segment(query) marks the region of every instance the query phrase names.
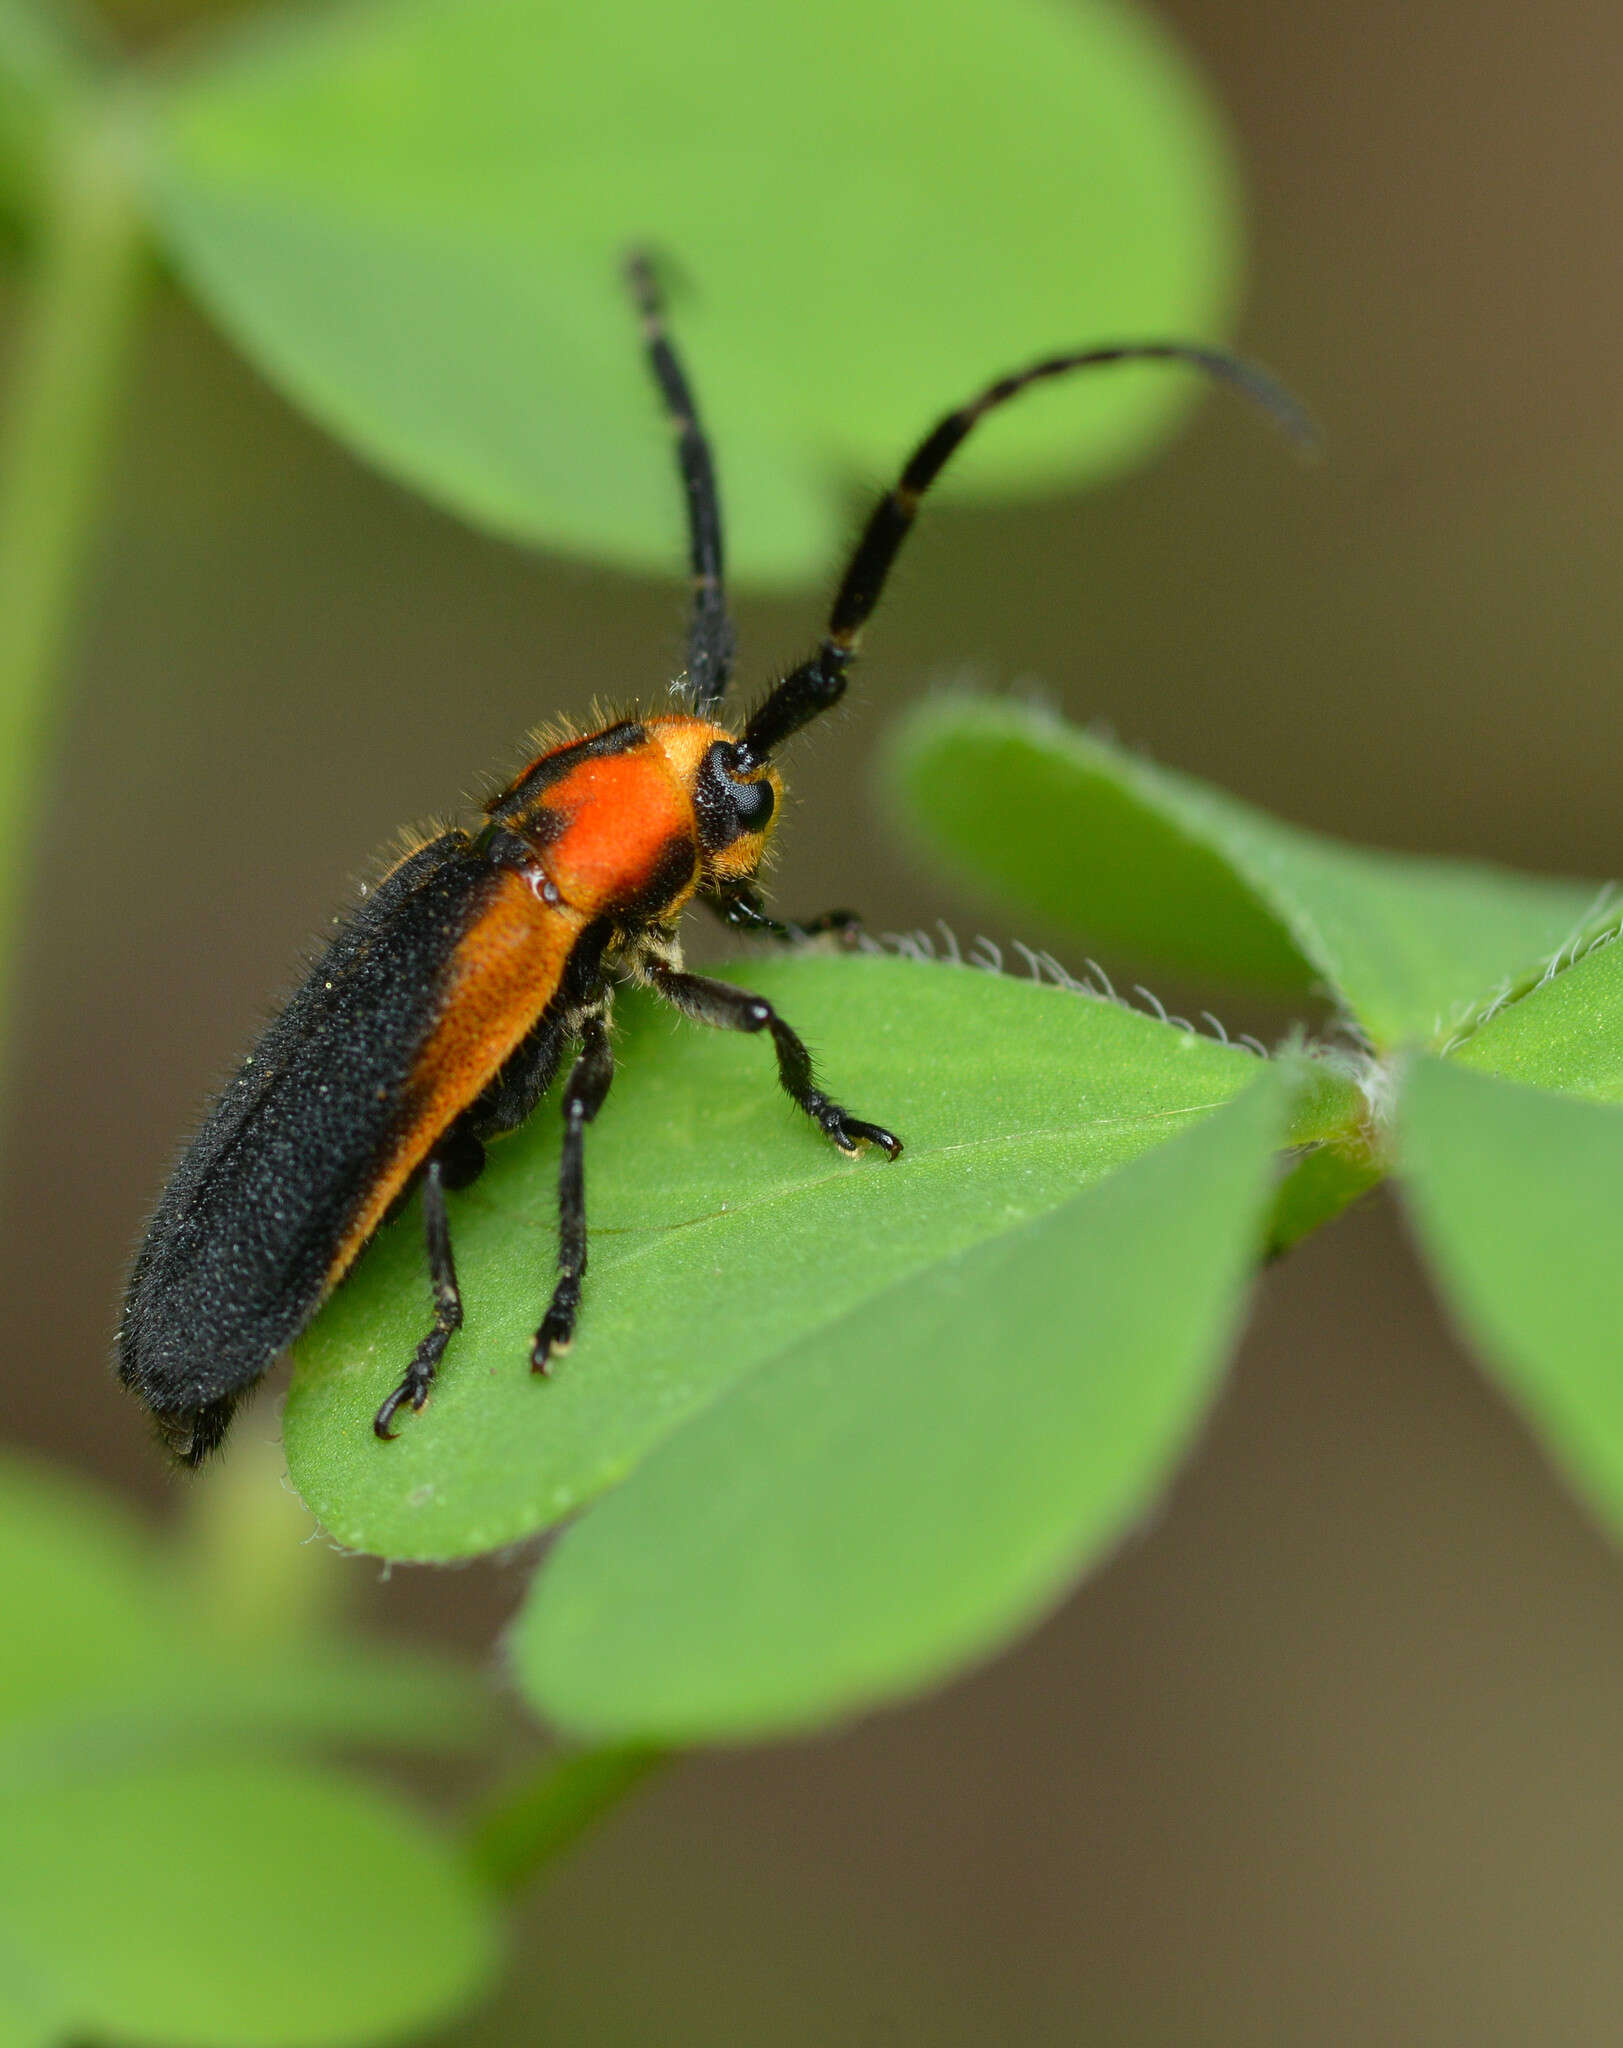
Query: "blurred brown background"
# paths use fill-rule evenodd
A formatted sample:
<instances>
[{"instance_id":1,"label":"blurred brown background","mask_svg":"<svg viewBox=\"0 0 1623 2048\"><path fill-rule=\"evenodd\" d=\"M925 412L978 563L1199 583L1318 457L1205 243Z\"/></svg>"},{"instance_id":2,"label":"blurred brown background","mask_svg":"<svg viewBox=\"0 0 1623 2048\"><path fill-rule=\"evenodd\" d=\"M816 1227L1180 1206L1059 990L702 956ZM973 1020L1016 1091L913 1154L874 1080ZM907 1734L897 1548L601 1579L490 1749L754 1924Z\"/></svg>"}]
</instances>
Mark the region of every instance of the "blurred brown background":
<instances>
[{"instance_id":1,"label":"blurred brown background","mask_svg":"<svg viewBox=\"0 0 1623 2048\"><path fill-rule=\"evenodd\" d=\"M701 2043L1475 2044L1609 2044L1623 2012L1623 1563L1588 1529L1441 1324L1390 1204L1375 1203L1272 1272L1217 1424L1159 1520L1022 1650L933 1703L818 1744L686 1766L575 1860L527 1919L523 1981L464 2040ZM1254 282L1244 341L1307 396L1328 426L1332 461L1303 477L1245 419L1218 405L1154 471L1080 501L931 520L899 577L849 717L800 754L778 893L793 908L857 899L880 928L947 918L1007 938L1009 926L902 860L864 779L877 733L905 698L948 673L1040 681L1073 712L1291 817L1366 840L1601 876L1623 869L1615 787L1623 724L1623 267L1623 12L1598 5L1180 0L1166 10L1208 68L1241 136L1254 202ZM146 337L39 875L4 1202L10 1432L170 1512L177 1497L104 1365L121 1262L176 1132L254 1024L289 960L378 842L507 763L527 723L662 680L680 638L677 591L518 555L458 527L354 466L165 294ZM498 1569L395 1574L347 1566L380 1621L484 1647L519 1585ZM800 649L817 618L811 601L742 606L746 667L756 675ZM144 36L191 8L128 0L123 17Z\"/></svg>"}]
</instances>

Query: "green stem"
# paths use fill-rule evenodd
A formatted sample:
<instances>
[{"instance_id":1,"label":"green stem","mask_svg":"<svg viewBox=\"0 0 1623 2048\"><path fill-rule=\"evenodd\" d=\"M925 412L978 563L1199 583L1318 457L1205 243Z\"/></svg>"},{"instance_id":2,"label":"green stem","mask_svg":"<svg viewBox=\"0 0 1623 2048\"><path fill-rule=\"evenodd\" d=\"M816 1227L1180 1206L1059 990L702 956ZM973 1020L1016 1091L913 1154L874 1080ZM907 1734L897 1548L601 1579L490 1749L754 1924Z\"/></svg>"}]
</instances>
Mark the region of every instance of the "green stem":
<instances>
[{"instance_id":1,"label":"green stem","mask_svg":"<svg viewBox=\"0 0 1623 2048\"><path fill-rule=\"evenodd\" d=\"M126 109L113 93L65 113L55 122L43 204L24 290L7 414L0 436L0 964L0 978L12 970L18 913L31 869L26 853L40 810L40 781L60 697L59 682L96 526L116 399L120 390L143 263L144 244L130 161ZM8 988L0 979L0 1022L6 1017Z\"/></svg>"},{"instance_id":2,"label":"green stem","mask_svg":"<svg viewBox=\"0 0 1623 2048\"><path fill-rule=\"evenodd\" d=\"M651 1773L669 1759L669 1753L647 1748L584 1750L547 1763L538 1774L497 1797L473 1823L468 1848L474 1868L495 1889L512 1896L526 1887Z\"/></svg>"}]
</instances>

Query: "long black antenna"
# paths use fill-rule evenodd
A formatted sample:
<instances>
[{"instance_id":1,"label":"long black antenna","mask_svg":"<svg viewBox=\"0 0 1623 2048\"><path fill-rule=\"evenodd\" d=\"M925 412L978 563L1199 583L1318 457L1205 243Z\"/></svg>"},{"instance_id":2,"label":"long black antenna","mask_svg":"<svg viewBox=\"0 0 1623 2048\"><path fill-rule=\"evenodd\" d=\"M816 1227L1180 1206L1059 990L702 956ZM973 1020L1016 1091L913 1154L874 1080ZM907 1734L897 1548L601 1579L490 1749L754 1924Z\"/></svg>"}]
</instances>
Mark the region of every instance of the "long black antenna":
<instances>
[{"instance_id":1,"label":"long black antenna","mask_svg":"<svg viewBox=\"0 0 1623 2048\"><path fill-rule=\"evenodd\" d=\"M734 655L734 634L726 605L721 514L713 460L689 382L665 328L663 298L650 255L636 250L625 259L625 274L640 316L649 363L677 441L678 461L686 504L693 595L688 637L687 690L696 711L709 713L725 693Z\"/></svg>"},{"instance_id":2,"label":"long black antenna","mask_svg":"<svg viewBox=\"0 0 1623 2048\"><path fill-rule=\"evenodd\" d=\"M968 403L941 418L910 455L895 486L882 497L872 513L836 591L818 653L782 680L751 716L742 741L743 767L757 765L808 721L833 705L844 692L847 670L926 492L979 421L1031 386L1079 371L1131 362L1169 362L1192 367L1229 386L1262 409L1301 451L1312 454L1319 446L1318 432L1305 410L1283 386L1257 366L1214 346L1153 341L1106 345L1046 358L990 384Z\"/></svg>"}]
</instances>

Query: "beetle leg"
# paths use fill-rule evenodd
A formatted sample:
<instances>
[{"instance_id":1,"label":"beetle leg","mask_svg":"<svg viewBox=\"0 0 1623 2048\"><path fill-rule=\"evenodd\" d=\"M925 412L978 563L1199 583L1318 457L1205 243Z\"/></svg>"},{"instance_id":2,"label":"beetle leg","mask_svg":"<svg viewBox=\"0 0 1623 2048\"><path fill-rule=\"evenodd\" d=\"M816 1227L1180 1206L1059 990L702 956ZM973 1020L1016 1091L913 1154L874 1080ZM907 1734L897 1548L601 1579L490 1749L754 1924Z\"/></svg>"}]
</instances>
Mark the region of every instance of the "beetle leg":
<instances>
[{"instance_id":1,"label":"beetle leg","mask_svg":"<svg viewBox=\"0 0 1623 2048\"><path fill-rule=\"evenodd\" d=\"M587 1257L584 1176L584 1132L602 1107L613 1078L614 1067L610 1039L602 1015L588 1015L579 1029L581 1050L564 1088L562 1104L564 1131L559 1180L559 1280L532 1347L532 1370L545 1373L552 1356L566 1352L573 1339Z\"/></svg>"},{"instance_id":2,"label":"beetle leg","mask_svg":"<svg viewBox=\"0 0 1623 2048\"><path fill-rule=\"evenodd\" d=\"M481 1139L495 1138L519 1128L531 1116L555 1078L569 1036L562 1020L548 1016L534 1029L468 1111L465 1120Z\"/></svg>"},{"instance_id":3,"label":"beetle leg","mask_svg":"<svg viewBox=\"0 0 1623 2048\"><path fill-rule=\"evenodd\" d=\"M791 944L830 932L853 936L861 929L859 913L843 909L826 912L806 920L777 920L768 913L758 893L746 884L705 896L702 901L724 924L747 933Z\"/></svg>"},{"instance_id":4,"label":"beetle leg","mask_svg":"<svg viewBox=\"0 0 1623 2048\"><path fill-rule=\"evenodd\" d=\"M456 1275L444 1197L448 1177L457 1185L456 1167L448 1176L446 1163L437 1151L427 1163L422 1182L422 1204L426 1246L435 1301L435 1319L400 1382L378 1409L373 1425L378 1438L391 1441L395 1433L390 1425L397 1411L408 1402L415 1412L424 1407L440 1361L452 1335L463 1325L463 1308ZM465 1156L465 1144L459 1144L455 1157L457 1167L471 1165L471 1157Z\"/></svg>"},{"instance_id":5,"label":"beetle leg","mask_svg":"<svg viewBox=\"0 0 1623 2048\"><path fill-rule=\"evenodd\" d=\"M793 1101L847 1154L855 1154L864 1142L874 1143L893 1161L903 1149L901 1140L884 1128L852 1117L815 1085L811 1057L805 1045L766 1000L725 983L675 969L655 959L644 968L652 987L676 1008L697 1021L719 1028L751 1032L769 1031L775 1048L780 1082Z\"/></svg>"}]
</instances>

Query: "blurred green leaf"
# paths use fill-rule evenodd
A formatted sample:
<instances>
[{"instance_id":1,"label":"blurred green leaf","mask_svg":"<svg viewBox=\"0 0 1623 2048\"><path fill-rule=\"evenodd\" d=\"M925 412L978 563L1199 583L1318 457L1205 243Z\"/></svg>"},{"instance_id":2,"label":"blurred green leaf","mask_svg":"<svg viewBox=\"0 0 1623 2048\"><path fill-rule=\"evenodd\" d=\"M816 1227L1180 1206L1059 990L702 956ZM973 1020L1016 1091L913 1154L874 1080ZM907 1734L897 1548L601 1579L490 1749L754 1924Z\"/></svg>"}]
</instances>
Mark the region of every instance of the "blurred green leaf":
<instances>
[{"instance_id":1,"label":"blurred green leaf","mask_svg":"<svg viewBox=\"0 0 1623 2048\"><path fill-rule=\"evenodd\" d=\"M87 1488L12 1457L0 1466L0 1805L0 2044L75 2038L233 2047L378 2039L449 2011L483 1972L492 1940L465 1878L405 1810L344 1783L292 1765L228 1762L292 1740L428 1747L463 1746L490 1731L494 1702L473 1674L441 1658L346 1640L333 1631L220 1646L173 1551ZM425 1912L447 1911L427 1937L413 1924L406 1965L389 1952L421 1885ZM297 1948L276 1957L278 1930ZM377 1866L386 1862L389 1886L379 1894ZM327 1952L356 1951L335 1968Z\"/></svg>"},{"instance_id":2,"label":"blurred green leaf","mask_svg":"<svg viewBox=\"0 0 1623 2048\"><path fill-rule=\"evenodd\" d=\"M220 1643L216 1629L175 1594L190 1583L167 1547L92 1489L14 1456L0 1460L0 1627L9 1651L0 1662L0 1777L11 1784L39 1758L72 1745L104 1755L248 1734L419 1748L465 1747L489 1733L495 1705L479 1674L445 1658L326 1630L303 1639Z\"/></svg>"},{"instance_id":3,"label":"blurred green leaf","mask_svg":"<svg viewBox=\"0 0 1623 2048\"><path fill-rule=\"evenodd\" d=\"M29 2004L20 1997L13 2003L9 1988L0 1976L0 2048L48 2048L61 2039L63 2029L68 2022L66 2015L52 2016L41 2008Z\"/></svg>"},{"instance_id":4,"label":"blurred green leaf","mask_svg":"<svg viewBox=\"0 0 1623 2048\"><path fill-rule=\"evenodd\" d=\"M43 107L71 103L81 88L95 77L99 61L107 55L109 46L99 19L70 0L0 0L0 104L15 94Z\"/></svg>"},{"instance_id":5,"label":"blurred green leaf","mask_svg":"<svg viewBox=\"0 0 1623 2048\"><path fill-rule=\"evenodd\" d=\"M224 1455L215 1457L186 1491L184 1519L171 1541L171 1577L197 1634L222 1656L274 1657L283 1650L302 1648L328 1634L343 1614L355 1585L354 1567L321 1539L307 1510L285 1481L285 1463L277 1436L262 1423L234 1433Z\"/></svg>"},{"instance_id":6,"label":"blurred green leaf","mask_svg":"<svg viewBox=\"0 0 1623 2048\"><path fill-rule=\"evenodd\" d=\"M767 1046L688 1024L637 995L621 1002L620 1078L592 1133L586 1166L593 1266L579 1338L566 1363L545 1383L527 1371L529 1344L554 1280L558 1117L545 1111L497 1151L480 1183L450 1205L467 1318L424 1414L404 1419L397 1442L378 1444L370 1420L422 1336L429 1305L416 1211L385 1232L303 1342L284 1421L290 1472L313 1512L345 1545L405 1558L449 1558L490 1549L555 1523L631 1471L650 1449L738 1380L799 1341L840 1325L878 1295L1038 1216L1240 1091L1259 1071L1254 1056L1070 991L971 971L895 960L808 956L750 963L735 977L768 996L819 1051L826 1085L860 1115L892 1124L908 1144L900 1162L840 1159L781 1096ZM1299 1118L1303 1140L1343 1127L1357 1098L1331 1075Z\"/></svg>"},{"instance_id":7,"label":"blurred green leaf","mask_svg":"<svg viewBox=\"0 0 1623 2048\"><path fill-rule=\"evenodd\" d=\"M301 1739L413 1750L468 1750L490 1738L498 1711L488 1675L477 1667L427 1649L369 1641L352 1629L266 1660L224 1659L202 1671L197 1718L202 1725L268 1729Z\"/></svg>"},{"instance_id":8,"label":"blurred green leaf","mask_svg":"<svg viewBox=\"0 0 1623 2048\"><path fill-rule=\"evenodd\" d=\"M26 1784L41 1772L172 1755L317 1744L415 1753L471 1750L491 1736L499 1713L492 1687L477 1671L428 1654L336 1641L323 1650L283 1651L266 1660L216 1660L195 1646L162 1672L105 1685L99 1694L12 1726L0 1741L0 1786Z\"/></svg>"},{"instance_id":9,"label":"blurred green leaf","mask_svg":"<svg viewBox=\"0 0 1623 2048\"><path fill-rule=\"evenodd\" d=\"M133 1685L151 1683L170 1672L185 1649L182 1617L161 1583L158 1547L136 1522L90 1489L8 1453L0 1458L0 1635L7 1649L0 1661L0 1725L123 1694Z\"/></svg>"},{"instance_id":10,"label":"blurred green leaf","mask_svg":"<svg viewBox=\"0 0 1623 2048\"><path fill-rule=\"evenodd\" d=\"M72 2022L72 2010L54 1986L42 1981L38 1972L14 1946L0 1926L0 2048L51 2048L66 2037Z\"/></svg>"},{"instance_id":11,"label":"blurred green leaf","mask_svg":"<svg viewBox=\"0 0 1623 2048\"><path fill-rule=\"evenodd\" d=\"M1062 1206L868 1302L831 1328L792 1346L656 1454L633 1481L565 1536L537 1579L513 1640L516 1669L531 1699L566 1730L596 1739L686 1743L755 1739L803 1729L911 1692L990 1652L1043 1609L1148 1506L1206 1410L1235 1329L1244 1282L1256 1258L1269 1163L1284 1122L1282 1077L1266 1070L1237 1101Z\"/></svg>"},{"instance_id":12,"label":"blurred green leaf","mask_svg":"<svg viewBox=\"0 0 1623 2048\"><path fill-rule=\"evenodd\" d=\"M1285 825L1206 785L1110 746L1034 707L966 695L930 700L902 722L887 748L887 768L927 846L966 875L1041 916L1082 932L1089 943L1162 969L1300 998L1319 985L1346 1004L1379 1050L1409 1041L1440 1041L1463 1014L1513 974L1556 953L1596 904L1595 885L1533 878L1479 864L1411 857L1354 847Z\"/></svg>"},{"instance_id":13,"label":"blurred green leaf","mask_svg":"<svg viewBox=\"0 0 1623 2048\"><path fill-rule=\"evenodd\" d=\"M1238 236L1233 174L1217 117L1183 57L1147 15L1115 0L827 0L813 9L717 0L700 14L643 0L606 16L554 0L408 0L258 26L171 90L153 183L161 234L205 302L263 370L333 431L392 473L496 530L633 564L675 569L680 559L679 491L618 272L630 244L667 253L680 284L674 315L720 455L735 568L746 579L779 583L825 567L844 530L841 484L891 474L914 437L993 374L1053 347L1151 333L1209 335L1232 310ZM1030 402L967 450L954 480L990 496L1068 485L1138 459L1193 402L1189 378L1136 368Z\"/></svg>"},{"instance_id":14,"label":"blurred green leaf","mask_svg":"<svg viewBox=\"0 0 1623 2048\"><path fill-rule=\"evenodd\" d=\"M497 1950L487 1905L458 1859L395 1803L337 1774L277 1763L179 1761L101 1772L0 1797L0 1937L51 1976L80 2036L164 2048L334 2048L420 2031L461 2007L489 1981Z\"/></svg>"},{"instance_id":15,"label":"blurred green leaf","mask_svg":"<svg viewBox=\"0 0 1623 2048\"><path fill-rule=\"evenodd\" d=\"M1623 1114L1618 1108L1520 1086L1446 1062L1425 1060L1410 1072L1400 1108L1400 1167L1415 1222L1448 1301L1492 1372L1580 1493L1614 1531L1623 1528L1623 1264L1618 1255L1618 1216L1623 1207Z\"/></svg>"},{"instance_id":16,"label":"blurred green leaf","mask_svg":"<svg viewBox=\"0 0 1623 2048\"><path fill-rule=\"evenodd\" d=\"M1268 1253L1276 1258L1332 1219L1381 1182L1385 1171L1364 1145L1348 1147L1329 1144L1312 1147L1296 1160L1279 1186L1271 1214L1267 1238Z\"/></svg>"},{"instance_id":17,"label":"blurred green leaf","mask_svg":"<svg viewBox=\"0 0 1623 2048\"><path fill-rule=\"evenodd\" d=\"M50 182L47 164L62 117L77 110L99 74L108 49L98 21L68 0L0 0L0 204L30 226Z\"/></svg>"},{"instance_id":18,"label":"blurred green leaf","mask_svg":"<svg viewBox=\"0 0 1623 2048\"><path fill-rule=\"evenodd\" d=\"M1454 1057L1463 1064L1513 1080L1613 1104L1623 1103L1623 945L1609 941L1494 1013L1456 1050Z\"/></svg>"}]
</instances>

